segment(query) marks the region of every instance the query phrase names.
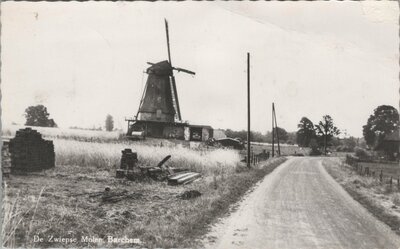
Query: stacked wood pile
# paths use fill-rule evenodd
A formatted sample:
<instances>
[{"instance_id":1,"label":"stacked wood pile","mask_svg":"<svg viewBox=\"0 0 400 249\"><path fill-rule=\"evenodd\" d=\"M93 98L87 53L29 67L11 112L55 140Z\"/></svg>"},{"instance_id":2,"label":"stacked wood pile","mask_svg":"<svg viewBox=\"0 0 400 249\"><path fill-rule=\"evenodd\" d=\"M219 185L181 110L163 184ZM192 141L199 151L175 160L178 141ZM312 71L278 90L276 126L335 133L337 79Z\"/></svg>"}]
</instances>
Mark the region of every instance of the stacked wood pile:
<instances>
[{"instance_id":1,"label":"stacked wood pile","mask_svg":"<svg viewBox=\"0 0 400 249\"><path fill-rule=\"evenodd\" d=\"M26 129L21 129L16 132L16 136L10 140L9 145L9 151L11 155L11 173L22 172L27 172L38 171L55 167L55 157L54 146L52 141L44 140L39 132L30 128L24 128Z\"/></svg>"},{"instance_id":2,"label":"stacked wood pile","mask_svg":"<svg viewBox=\"0 0 400 249\"><path fill-rule=\"evenodd\" d=\"M3 141L2 150L2 156L1 160L2 172L3 177L8 177L11 171L11 160L9 150L9 141Z\"/></svg>"},{"instance_id":3,"label":"stacked wood pile","mask_svg":"<svg viewBox=\"0 0 400 249\"><path fill-rule=\"evenodd\" d=\"M184 173L179 173L175 175L170 176L168 179L168 185L183 185L188 184L192 182L201 177L201 175L200 173L190 172L182 172Z\"/></svg>"}]
</instances>

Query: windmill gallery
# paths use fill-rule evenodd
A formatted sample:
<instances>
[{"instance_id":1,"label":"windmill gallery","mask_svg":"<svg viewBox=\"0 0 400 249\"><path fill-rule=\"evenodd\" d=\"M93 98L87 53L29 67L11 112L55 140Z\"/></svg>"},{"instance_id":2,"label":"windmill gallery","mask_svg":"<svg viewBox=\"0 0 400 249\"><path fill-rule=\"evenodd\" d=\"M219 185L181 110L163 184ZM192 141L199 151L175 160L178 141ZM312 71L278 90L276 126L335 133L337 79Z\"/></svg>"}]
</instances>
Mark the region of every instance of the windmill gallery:
<instances>
[{"instance_id":1,"label":"windmill gallery","mask_svg":"<svg viewBox=\"0 0 400 249\"><path fill-rule=\"evenodd\" d=\"M146 83L139 106L136 116L132 119L125 119L128 122L127 137L133 139L139 137L144 137L169 138L193 141L205 141L213 137L213 127L205 125L192 125L187 122L182 121L176 84L174 75L174 71L182 72L195 75L192 71L172 66L169 39L168 23L165 19L165 25L167 41L168 55L168 60L163 61L156 63L147 63L151 66L145 71L148 75Z\"/></svg>"}]
</instances>

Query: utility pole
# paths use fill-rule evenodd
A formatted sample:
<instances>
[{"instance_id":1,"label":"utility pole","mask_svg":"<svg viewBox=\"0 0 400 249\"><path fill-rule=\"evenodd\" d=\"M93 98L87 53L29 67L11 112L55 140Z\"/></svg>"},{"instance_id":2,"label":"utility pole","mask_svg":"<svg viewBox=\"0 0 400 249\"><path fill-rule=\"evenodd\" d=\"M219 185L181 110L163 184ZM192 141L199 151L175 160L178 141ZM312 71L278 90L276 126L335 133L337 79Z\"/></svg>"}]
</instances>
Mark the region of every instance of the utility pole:
<instances>
[{"instance_id":1,"label":"utility pole","mask_svg":"<svg viewBox=\"0 0 400 249\"><path fill-rule=\"evenodd\" d=\"M274 103L272 103L272 156L273 158L275 153L274 150L274 138L275 134L274 127Z\"/></svg>"},{"instance_id":2,"label":"utility pole","mask_svg":"<svg viewBox=\"0 0 400 249\"><path fill-rule=\"evenodd\" d=\"M279 157L281 154L280 150L280 146L278 130L276 115L274 104L273 102L272 105L272 157L274 157L275 153L275 145L274 147L275 141L275 134L276 136L278 148L278 153Z\"/></svg>"},{"instance_id":3,"label":"utility pole","mask_svg":"<svg viewBox=\"0 0 400 249\"><path fill-rule=\"evenodd\" d=\"M327 123L325 119L324 130L324 153L326 157L327 154Z\"/></svg>"},{"instance_id":4,"label":"utility pole","mask_svg":"<svg viewBox=\"0 0 400 249\"><path fill-rule=\"evenodd\" d=\"M279 136L278 131L277 121L276 117L276 113L274 105L274 102L273 105L273 112L275 123L275 127L277 139L278 150L278 154L279 156L281 155L280 148Z\"/></svg>"},{"instance_id":5,"label":"utility pole","mask_svg":"<svg viewBox=\"0 0 400 249\"><path fill-rule=\"evenodd\" d=\"M250 136L250 53L247 53L247 127L248 125L247 134L247 167L250 168L251 168L250 159L250 151L251 147Z\"/></svg>"}]
</instances>

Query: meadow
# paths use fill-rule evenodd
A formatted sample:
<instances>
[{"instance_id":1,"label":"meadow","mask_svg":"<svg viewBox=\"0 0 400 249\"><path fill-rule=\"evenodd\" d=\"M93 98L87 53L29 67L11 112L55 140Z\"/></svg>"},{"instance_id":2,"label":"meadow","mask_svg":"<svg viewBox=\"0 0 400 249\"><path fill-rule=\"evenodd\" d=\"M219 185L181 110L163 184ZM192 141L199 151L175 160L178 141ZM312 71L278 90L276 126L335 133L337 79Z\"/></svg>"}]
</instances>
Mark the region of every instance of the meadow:
<instances>
[{"instance_id":1,"label":"meadow","mask_svg":"<svg viewBox=\"0 0 400 249\"><path fill-rule=\"evenodd\" d=\"M3 222L2 238L3 246L12 247L132 247L139 244L107 242L107 236L135 238L143 242L142 247L188 247L199 246L197 239L207 232L208 227L219 217L227 214L231 205L235 203L256 183L282 163L286 158L275 158L261 163L250 170L240 161L240 154L235 150L202 146L193 146L168 140L149 140L138 142L120 140L114 135L105 135L101 132L90 132L86 134L68 133L76 130L58 133L52 128L46 128L42 130L44 138L53 140L56 156L56 167L45 171L23 175L13 175L5 179L3 187L4 199L2 206ZM120 162L121 152L124 148L129 148L138 153L139 166L154 166L166 156L171 155L167 165L178 168L186 168L202 174L202 178L194 183L182 186L170 186L165 182L155 181L147 178L134 181L115 178L115 171ZM129 197L114 203L103 202L102 195L92 193L103 193L106 187L112 191L129 193ZM199 191L202 195L196 199L184 200L178 197L189 189ZM49 236L75 238L71 243L48 241ZM85 236L102 239L95 242L84 240ZM34 234L45 239L40 242L34 242Z\"/></svg>"},{"instance_id":2,"label":"meadow","mask_svg":"<svg viewBox=\"0 0 400 249\"><path fill-rule=\"evenodd\" d=\"M10 138L15 136L17 130L22 129L29 127L36 130L41 133L44 137L51 138L70 139L82 141L82 140L91 141L108 141L117 140L123 135L123 131L111 131L111 132L95 130L88 130L65 128L38 127L37 126L33 127L20 125L8 125L2 128L2 137Z\"/></svg>"},{"instance_id":3,"label":"meadow","mask_svg":"<svg viewBox=\"0 0 400 249\"><path fill-rule=\"evenodd\" d=\"M101 169L114 169L119 165L121 157L121 151L127 147L138 153L139 165L147 167L154 167L164 158L168 155L171 155L171 159L167 162L169 166L185 168L208 175L215 174L219 174L224 170L226 173L234 171L236 165L239 163L240 159L238 152L234 150L224 149L206 149L194 150L180 145L174 146L147 145L139 142L132 142L124 141L116 143L81 142L72 140L57 139L53 140L55 148L57 165L69 165L74 166L78 165L82 167L91 166Z\"/></svg>"}]
</instances>

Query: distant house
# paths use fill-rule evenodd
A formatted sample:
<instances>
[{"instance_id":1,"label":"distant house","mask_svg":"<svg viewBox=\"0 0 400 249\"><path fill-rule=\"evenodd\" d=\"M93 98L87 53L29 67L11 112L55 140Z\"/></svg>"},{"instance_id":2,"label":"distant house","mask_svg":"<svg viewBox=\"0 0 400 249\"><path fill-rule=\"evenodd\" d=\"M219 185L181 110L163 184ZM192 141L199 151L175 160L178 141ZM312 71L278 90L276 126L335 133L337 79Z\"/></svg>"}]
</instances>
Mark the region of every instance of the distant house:
<instances>
[{"instance_id":1,"label":"distant house","mask_svg":"<svg viewBox=\"0 0 400 249\"><path fill-rule=\"evenodd\" d=\"M393 132L385 135L383 139L379 142L375 148L375 150L381 151L385 151L392 159L397 158L399 158L400 152L400 137L399 130L397 130Z\"/></svg>"}]
</instances>

